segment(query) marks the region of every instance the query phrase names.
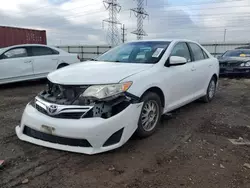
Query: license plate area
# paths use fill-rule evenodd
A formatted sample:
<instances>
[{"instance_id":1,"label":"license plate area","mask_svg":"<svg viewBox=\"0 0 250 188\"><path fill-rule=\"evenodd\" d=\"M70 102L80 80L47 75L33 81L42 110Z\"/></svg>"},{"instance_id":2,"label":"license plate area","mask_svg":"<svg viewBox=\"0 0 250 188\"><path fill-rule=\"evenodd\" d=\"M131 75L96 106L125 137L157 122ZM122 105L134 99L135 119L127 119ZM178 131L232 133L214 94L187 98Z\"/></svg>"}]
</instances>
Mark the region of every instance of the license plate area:
<instances>
[{"instance_id":1,"label":"license plate area","mask_svg":"<svg viewBox=\"0 0 250 188\"><path fill-rule=\"evenodd\" d=\"M41 126L42 132L49 134L53 134L55 132L55 128L47 125L43 125Z\"/></svg>"},{"instance_id":2,"label":"license plate area","mask_svg":"<svg viewBox=\"0 0 250 188\"><path fill-rule=\"evenodd\" d=\"M231 72L235 69L231 68L226 68L225 71L227 72Z\"/></svg>"}]
</instances>

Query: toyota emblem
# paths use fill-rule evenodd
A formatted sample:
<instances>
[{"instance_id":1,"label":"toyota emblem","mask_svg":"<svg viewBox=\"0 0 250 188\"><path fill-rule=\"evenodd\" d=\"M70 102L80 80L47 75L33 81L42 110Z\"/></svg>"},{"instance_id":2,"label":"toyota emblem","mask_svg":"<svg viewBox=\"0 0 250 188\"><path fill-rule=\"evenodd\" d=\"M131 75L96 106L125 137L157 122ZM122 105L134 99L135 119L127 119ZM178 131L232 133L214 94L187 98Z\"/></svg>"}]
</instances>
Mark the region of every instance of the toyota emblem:
<instances>
[{"instance_id":1,"label":"toyota emblem","mask_svg":"<svg viewBox=\"0 0 250 188\"><path fill-rule=\"evenodd\" d=\"M56 114L58 107L55 105L49 105L51 106L47 107L47 112L51 115L52 115Z\"/></svg>"}]
</instances>

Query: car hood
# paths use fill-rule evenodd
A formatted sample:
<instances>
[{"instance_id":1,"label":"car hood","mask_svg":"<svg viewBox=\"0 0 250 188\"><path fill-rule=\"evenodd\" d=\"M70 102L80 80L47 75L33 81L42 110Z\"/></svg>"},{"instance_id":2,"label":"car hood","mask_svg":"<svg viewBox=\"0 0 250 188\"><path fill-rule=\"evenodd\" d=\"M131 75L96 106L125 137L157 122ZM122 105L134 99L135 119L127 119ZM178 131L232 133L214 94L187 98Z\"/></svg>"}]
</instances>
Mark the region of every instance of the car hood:
<instances>
[{"instance_id":1,"label":"car hood","mask_svg":"<svg viewBox=\"0 0 250 188\"><path fill-rule=\"evenodd\" d=\"M250 57L227 57L223 58L220 58L219 61L221 63L226 63L224 62L229 63L244 62L250 61Z\"/></svg>"},{"instance_id":2,"label":"car hood","mask_svg":"<svg viewBox=\"0 0 250 188\"><path fill-rule=\"evenodd\" d=\"M60 69L53 72L48 75L49 80L54 83L66 85L84 85L99 84L118 83L123 79L130 76L151 68L154 64L149 64L127 63L105 62L95 61L87 61L89 62L84 62L71 65Z\"/></svg>"}]
</instances>

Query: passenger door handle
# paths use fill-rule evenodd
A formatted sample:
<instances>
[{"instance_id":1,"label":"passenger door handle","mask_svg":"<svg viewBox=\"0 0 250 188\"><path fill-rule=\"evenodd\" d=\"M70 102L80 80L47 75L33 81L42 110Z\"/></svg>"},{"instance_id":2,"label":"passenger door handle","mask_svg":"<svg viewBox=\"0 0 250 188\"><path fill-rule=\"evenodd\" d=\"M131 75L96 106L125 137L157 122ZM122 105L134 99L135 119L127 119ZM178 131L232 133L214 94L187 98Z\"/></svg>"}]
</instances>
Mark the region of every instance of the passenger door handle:
<instances>
[{"instance_id":1,"label":"passenger door handle","mask_svg":"<svg viewBox=\"0 0 250 188\"><path fill-rule=\"evenodd\" d=\"M210 64L209 67L212 67L212 64Z\"/></svg>"},{"instance_id":2,"label":"passenger door handle","mask_svg":"<svg viewBox=\"0 0 250 188\"><path fill-rule=\"evenodd\" d=\"M32 61L30 59L29 61L25 61L24 63L31 63Z\"/></svg>"},{"instance_id":3,"label":"passenger door handle","mask_svg":"<svg viewBox=\"0 0 250 188\"><path fill-rule=\"evenodd\" d=\"M52 58L52 60L58 60L58 58Z\"/></svg>"}]
</instances>

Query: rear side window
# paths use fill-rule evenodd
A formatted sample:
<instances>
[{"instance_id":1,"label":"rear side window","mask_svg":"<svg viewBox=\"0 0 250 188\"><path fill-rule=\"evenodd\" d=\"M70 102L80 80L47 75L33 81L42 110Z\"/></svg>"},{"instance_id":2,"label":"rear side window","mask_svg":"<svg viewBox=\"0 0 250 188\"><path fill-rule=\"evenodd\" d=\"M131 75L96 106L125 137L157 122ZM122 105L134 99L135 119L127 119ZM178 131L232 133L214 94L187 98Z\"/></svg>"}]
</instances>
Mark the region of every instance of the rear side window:
<instances>
[{"instance_id":1,"label":"rear side window","mask_svg":"<svg viewBox=\"0 0 250 188\"><path fill-rule=\"evenodd\" d=\"M209 57L205 51L203 50L202 49L205 60L206 59L208 59Z\"/></svg>"},{"instance_id":2,"label":"rear side window","mask_svg":"<svg viewBox=\"0 0 250 188\"><path fill-rule=\"evenodd\" d=\"M194 60L197 61L205 59L203 50L198 45L194 43L189 43L191 49L193 53Z\"/></svg>"},{"instance_id":3,"label":"rear side window","mask_svg":"<svg viewBox=\"0 0 250 188\"><path fill-rule=\"evenodd\" d=\"M54 50L47 47L32 47L31 50L32 48L32 52L33 56L44 56L49 55L58 54L58 52Z\"/></svg>"},{"instance_id":4,"label":"rear side window","mask_svg":"<svg viewBox=\"0 0 250 188\"><path fill-rule=\"evenodd\" d=\"M189 63L191 60L191 58L189 50L187 44L185 42L181 42L176 45L174 47L171 53L171 56L178 56L186 58Z\"/></svg>"},{"instance_id":5,"label":"rear side window","mask_svg":"<svg viewBox=\"0 0 250 188\"><path fill-rule=\"evenodd\" d=\"M16 49L12 49L4 53L3 56L4 59L17 58L26 57L28 56L27 51L25 48L14 48Z\"/></svg>"}]
</instances>

